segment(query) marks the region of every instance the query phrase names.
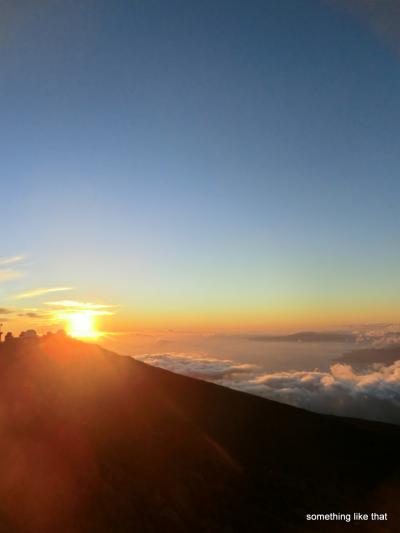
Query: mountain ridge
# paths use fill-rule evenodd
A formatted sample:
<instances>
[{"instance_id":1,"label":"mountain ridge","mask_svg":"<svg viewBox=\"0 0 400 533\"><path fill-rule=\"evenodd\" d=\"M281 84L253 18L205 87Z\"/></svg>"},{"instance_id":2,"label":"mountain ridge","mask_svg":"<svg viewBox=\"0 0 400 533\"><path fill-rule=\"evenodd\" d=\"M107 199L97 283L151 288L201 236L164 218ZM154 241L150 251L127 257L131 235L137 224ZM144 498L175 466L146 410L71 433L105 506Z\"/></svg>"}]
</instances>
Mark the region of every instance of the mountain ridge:
<instances>
[{"instance_id":1,"label":"mountain ridge","mask_svg":"<svg viewBox=\"0 0 400 533\"><path fill-rule=\"evenodd\" d=\"M52 336L0 348L0 401L3 431L0 441L0 531L28 533L57 531L98 532L231 532L339 530L344 524L332 522L311 523L306 521L306 513L355 512L388 512L389 520L379 526L381 531L395 531L400 526L396 503L400 494L400 470L397 459L400 442L400 428L389 424L317 414L192 378L184 377L67 337ZM376 523L359 524L360 528L372 531Z\"/></svg>"}]
</instances>

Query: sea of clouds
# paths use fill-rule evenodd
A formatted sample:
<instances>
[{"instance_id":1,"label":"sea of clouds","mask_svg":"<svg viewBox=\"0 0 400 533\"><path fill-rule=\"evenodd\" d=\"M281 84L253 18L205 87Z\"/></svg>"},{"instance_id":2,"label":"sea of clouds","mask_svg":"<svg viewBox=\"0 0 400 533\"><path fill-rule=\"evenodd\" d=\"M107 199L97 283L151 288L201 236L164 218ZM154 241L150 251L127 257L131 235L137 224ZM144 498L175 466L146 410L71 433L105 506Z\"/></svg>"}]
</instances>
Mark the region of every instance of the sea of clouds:
<instances>
[{"instance_id":1,"label":"sea of clouds","mask_svg":"<svg viewBox=\"0 0 400 533\"><path fill-rule=\"evenodd\" d=\"M362 371L356 371L348 364L334 363L328 371L301 371L297 370L265 373L258 365L243 364L227 359L218 359L197 354L166 353L136 356L137 360L184 375L213 382L224 386L321 413L370 419L400 424L400 360L386 366L375 363Z\"/></svg>"}]
</instances>

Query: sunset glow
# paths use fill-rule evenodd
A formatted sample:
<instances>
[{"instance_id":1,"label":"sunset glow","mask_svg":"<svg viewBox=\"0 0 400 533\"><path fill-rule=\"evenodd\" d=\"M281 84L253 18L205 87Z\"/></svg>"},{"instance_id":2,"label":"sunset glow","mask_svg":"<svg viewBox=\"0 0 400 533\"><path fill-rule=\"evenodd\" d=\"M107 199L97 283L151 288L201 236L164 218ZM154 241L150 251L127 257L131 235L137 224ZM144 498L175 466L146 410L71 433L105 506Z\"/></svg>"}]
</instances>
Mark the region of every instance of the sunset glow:
<instances>
[{"instance_id":1,"label":"sunset glow","mask_svg":"<svg viewBox=\"0 0 400 533\"><path fill-rule=\"evenodd\" d=\"M246 3L226 21L230 2L206 2L187 19L188 29L183 32L180 11L161 1L154 10L139 2L117 2L119 9L101 1L96 25L90 9L75 12L71 2L43 3L41 17L27 16L21 27L10 17L10 64L5 65L4 127L9 133L3 149L8 178L3 185L2 197L16 200L3 205L9 231L0 256L1 324L15 336L32 328L40 334L64 329L75 337L101 339L128 339L120 350L128 352L140 337L154 340L154 350L174 332L183 336L218 334L238 335L369 329L370 324L397 324L400 318L398 265L400 260L398 208L395 199L399 197L397 94L398 59L373 32L360 38L360 28L333 16L327 7L314 11L311 2L298 25L300 3L291 1L293 22L287 19L286 2L276 2L270 14L261 2ZM157 20L168 22L151 38ZM360 1L354 4L387 4L382 0ZM76 33L75 17L82 18L77 27L93 29ZM75 38L59 40L70 27ZM208 10L216 14L211 32ZM96 33L103 23L110 31ZM322 50L329 50L329 61L322 57ZM33 73L28 87L25 72ZM216 29L228 25L222 36ZM26 202L18 201L22 190ZM336 39L348 30L347 38Z\"/></svg>"},{"instance_id":2,"label":"sunset glow","mask_svg":"<svg viewBox=\"0 0 400 533\"><path fill-rule=\"evenodd\" d=\"M73 337L77 338L90 339L96 339L100 337L101 333L97 331L94 317L90 314L85 312L78 312L68 316L66 319L67 327L67 333Z\"/></svg>"}]
</instances>

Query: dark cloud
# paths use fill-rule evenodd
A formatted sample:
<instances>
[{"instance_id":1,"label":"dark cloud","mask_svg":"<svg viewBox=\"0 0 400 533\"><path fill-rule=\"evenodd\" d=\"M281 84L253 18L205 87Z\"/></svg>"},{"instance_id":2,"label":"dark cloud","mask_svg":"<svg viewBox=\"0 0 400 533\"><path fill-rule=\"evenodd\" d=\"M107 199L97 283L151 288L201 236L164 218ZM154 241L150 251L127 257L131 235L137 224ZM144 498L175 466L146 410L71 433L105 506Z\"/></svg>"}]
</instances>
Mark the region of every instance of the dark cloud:
<instances>
[{"instance_id":1,"label":"dark cloud","mask_svg":"<svg viewBox=\"0 0 400 533\"><path fill-rule=\"evenodd\" d=\"M328 372L318 371L296 371L265 373L254 365L236 363L227 359L221 360L198 355L176 354L142 355L136 358L149 364L182 374L214 382L221 385L317 412L385 421L400 424L400 360L388 366L374 364L363 372L356 373L349 364L333 364Z\"/></svg>"},{"instance_id":2,"label":"dark cloud","mask_svg":"<svg viewBox=\"0 0 400 533\"><path fill-rule=\"evenodd\" d=\"M29 312L19 313L18 316L20 317L33 318L37 318L39 319L48 317L48 315L41 313L30 311Z\"/></svg>"},{"instance_id":3,"label":"dark cloud","mask_svg":"<svg viewBox=\"0 0 400 533\"><path fill-rule=\"evenodd\" d=\"M10 314L14 312L12 309L2 308L0 308L0 314Z\"/></svg>"}]
</instances>

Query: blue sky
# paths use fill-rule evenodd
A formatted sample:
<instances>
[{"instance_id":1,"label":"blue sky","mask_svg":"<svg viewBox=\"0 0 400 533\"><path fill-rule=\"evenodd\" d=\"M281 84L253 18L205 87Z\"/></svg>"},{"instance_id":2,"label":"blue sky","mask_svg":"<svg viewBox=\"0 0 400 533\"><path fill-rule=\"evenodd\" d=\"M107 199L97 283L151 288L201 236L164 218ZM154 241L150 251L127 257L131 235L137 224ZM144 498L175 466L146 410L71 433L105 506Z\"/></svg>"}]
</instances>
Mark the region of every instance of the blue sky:
<instances>
[{"instance_id":1,"label":"blue sky","mask_svg":"<svg viewBox=\"0 0 400 533\"><path fill-rule=\"evenodd\" d=\"M400 182L398 173L400 69L395 34L380 35L375 24L391 14L382 9L367 16L347 12L333 2L223 1L67 1L4 3L0 32L1 156L3 233L1 253L4 258L22 254L28 256L18 268L24 276L0 284L0 296L9 307L15 294L38 287L74 287L76 300L101 301L118 305L123 328L145 316L169 325L185 323L184 316L201 325L229 314L231 325L289 327L313 321L323 313L333 325L356 319L396 320L398 291ZM37 298L28 305L43 306L43 298Z\"/></svg>"}]
</instances>

